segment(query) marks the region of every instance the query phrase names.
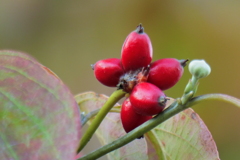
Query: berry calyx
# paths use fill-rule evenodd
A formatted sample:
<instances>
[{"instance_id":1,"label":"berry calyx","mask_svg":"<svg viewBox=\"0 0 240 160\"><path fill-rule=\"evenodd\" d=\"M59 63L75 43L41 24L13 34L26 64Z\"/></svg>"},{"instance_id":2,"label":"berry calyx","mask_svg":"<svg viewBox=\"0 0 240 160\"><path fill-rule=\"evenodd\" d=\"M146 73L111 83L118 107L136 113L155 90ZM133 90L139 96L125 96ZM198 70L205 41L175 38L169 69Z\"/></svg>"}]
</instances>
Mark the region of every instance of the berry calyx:
<instances>
[{"instance_id":1,"label":"berry calyx","mask_svg":"<svg viewBox=\"0 0 240 160\"><path fill-rule=\"evenodd\" d=\"M140 69L133 71L131 70L123 74L120 78L118 85L117 84L118 89L123 89L125 92L130 93L136 84L140 83L141 82L146 82L147 80L150 68L150 65L146 66L148 67L144 67Z\"/></svg>"},{"instance_id":2,"label":"berry calyx","mask_svg":"<svg viewBox=\"0 0 240 160\"><path fill-rule=\"evenodd\" d=\"M140 83L135 86L130 94L130 98L129 96L130 101L133 106L134 110L139 114L147 116L152 116L157 114L161 112L165 108L166 100L167 100L164 93L156 86L150 83L146 82L141 82L143 83Z\"/></svg>"},{"instance_id":3,"label":"berry calyx","mask_svg":"<svg viewBox=\"0 0 240 160\"><path fill-rule=\"evenodd\" d=\"M120 114L121 118L122 125L124 129L126 132L127 133L139 126L145 122L152 118L152 116L144 116L136 113L134 110L132 105L128 97L128 99L124 100L124 102L123 102Z\"/></svg>"},{"instance_id":4,"label":"berry calyx","mask_svg":"<svg viewBox=\"0 0 240 160\"><path fill-rule=\"evenodd\" d=\"M124 70L127 71L133 70L133 71L143 67L147 67L150 63L152 59L152 45L150 39L146 33L145 34L144 29L141 24L140 24L135 31L131 32L127 37L122 47L121 56L121 60Z\"/></svg>"},{"instance_id":5,"label":"berry calyx","mask_svg":"<svg viewBox=\"0 0 240 160\"><path fill-rule=\"evenodd\" d=\"M148 82L153 84L160 88L161 90L165 90L170 88L176 84L178 82L182 75L184 71L184 68L183 68L188 60L179 60L172 58L164 58L166 59L161 59L156 61L151 64L150 70L148 78Z\"/></svg>"},{"instance_id":6,"label":"berry calyx","mask_svg":"<svg viewBox=\"0 0 240 160\"><path fill-rule=\"evenodd\" d=\"M97 80L101 83L107 86L112 87L116 87L119 81L121 74L122 76L124 72L122 67L121 64L121 60L117 58L108 58L110 59L106 59L98 61L93 65L92 64L93 71L94 69L94 74Z\"/></svg>"}]
</instances>

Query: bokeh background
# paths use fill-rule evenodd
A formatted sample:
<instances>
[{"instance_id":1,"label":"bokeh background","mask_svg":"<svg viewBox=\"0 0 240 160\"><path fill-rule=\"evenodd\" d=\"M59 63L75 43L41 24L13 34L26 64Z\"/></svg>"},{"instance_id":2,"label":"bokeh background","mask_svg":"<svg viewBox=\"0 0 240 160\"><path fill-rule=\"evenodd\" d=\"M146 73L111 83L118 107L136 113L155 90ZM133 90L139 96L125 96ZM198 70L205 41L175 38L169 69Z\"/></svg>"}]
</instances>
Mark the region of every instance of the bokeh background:
<instances>
[{"instance_id":1,"label":"bokeh background","mask_svg":"<svg viewBox=\"0 0 240 160\"><path fill-rule=\"evenodd\" d=\"M64 82L71 90L73 94L89 91L110 95L114 89L103 86L95 79L92 71L90 65L101 59L109 58L113 57L120 58L121 47L127 35L140 23L142 23L146 32L150 37L152 42L154 54L153 60L169 57L181 59L187 58L192 59L204 59L212 66L212 72L210 76L201 80L197 95L209 93L225 93L236 97L240 97L240 74L239 70L240 66L240 1L216 0L201 0L181 1L177 0L169 1L153 0L149 1L143 0L119 1L102 0L100 1L75 1L23 0L19 1L9 0L0 0L0 49L10 49L25 52L33 56L46 66L53 70ZM222 160L238 160L240 156L240 109L232 105L223 102L211 101L194 106L194 110L201 116L209 128L216 142ZM191 77L186 67L184 76L177 85L165 92L167 95L174 98L181 96L184 88L188 80ZM96 139L88 149L96 148L98 144Z\"/></svg>"}]
</instances>

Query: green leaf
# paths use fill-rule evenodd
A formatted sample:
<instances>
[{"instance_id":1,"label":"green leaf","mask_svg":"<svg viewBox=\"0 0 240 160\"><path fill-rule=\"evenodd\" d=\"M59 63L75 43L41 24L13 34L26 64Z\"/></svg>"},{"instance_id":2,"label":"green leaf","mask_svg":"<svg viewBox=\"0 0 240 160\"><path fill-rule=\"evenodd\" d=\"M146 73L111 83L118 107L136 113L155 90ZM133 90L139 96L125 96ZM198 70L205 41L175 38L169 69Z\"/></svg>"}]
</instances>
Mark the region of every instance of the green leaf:
<instances>
[{"instance_id":1,"label":"green leaf","mask_svg":"<svg viewBox=\"0 0 240 160\"><path fill-rule=\"evenodd\" d=\"M71 160L75 159L77 146L78 146L80 138L80 114L78 106L69 90L57 76L50 70L36 61L36 60L26 54L9 51L0 51L0 154L1 160L8 160L12 159L17 160L32 160L36 159L53 160Z\"/></svg>"},{"instance_id":2,"label":"green leaf","mask_svg":"<svg viewBox=\"0 0 240 160\"><path fill-rule=\"evenodd\" d=\"M175 160L192 159L200 160L201 159L214 160L219 159L217 148L212 136L207 127L199 116L191 109L186 109L158 126L146 134L149 147L150 145L149 152L152 154L149 154L149 159Z\"/></svg>"},{"instance_id":3,"label":"green leaf","mask_svg":"<svg viewBox=\"0 0 240 160\"><path fill-rule=\"evenodd\" d=\"M105 118L99 127L96 132L96 134L102 145L105 145L113 141L126 134L122 127L119 113L108 113L107 117ZM136 139L136 140L122 147L117 150L113 151L107 155L110 160L114 159L135 160L147 160L148 158L146 152L147 152L147 148L145 139ZM108 98L107 96L101 94L97 94L93 92L85 92L87 93L80 94L76 96L75 95L76 102L77 101L82 112L88 113L97 109L101 108ZM91 125L91 118L88 122L89 125ZM116 104L117 107L120 104Z\"/></svg>"}]
</instances>

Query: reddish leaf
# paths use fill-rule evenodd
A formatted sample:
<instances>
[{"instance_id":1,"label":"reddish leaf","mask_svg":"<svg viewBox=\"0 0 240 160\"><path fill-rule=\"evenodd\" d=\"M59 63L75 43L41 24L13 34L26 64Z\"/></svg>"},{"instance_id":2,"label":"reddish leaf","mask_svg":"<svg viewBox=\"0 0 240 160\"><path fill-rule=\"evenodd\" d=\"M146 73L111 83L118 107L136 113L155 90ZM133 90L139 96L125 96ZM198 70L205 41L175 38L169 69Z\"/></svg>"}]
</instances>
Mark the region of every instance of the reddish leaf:
<instances>
[{"instance_id":1,"label":"reddish leaf","mask_svg":"<svg viewBox=\"0 0 240 160\"><path fill-rule=\"evenodd\" d=\"M0 133L0 154L1 160L19 159L20 160L32 160L36 159L47 160L67 160L73 160L76 155L76 151L80 137L80 116L78 106L69 90L62 82L52 71L38 63L36 60L25 54L9 51L0 51Z\"/></svg>"}]
</instances>

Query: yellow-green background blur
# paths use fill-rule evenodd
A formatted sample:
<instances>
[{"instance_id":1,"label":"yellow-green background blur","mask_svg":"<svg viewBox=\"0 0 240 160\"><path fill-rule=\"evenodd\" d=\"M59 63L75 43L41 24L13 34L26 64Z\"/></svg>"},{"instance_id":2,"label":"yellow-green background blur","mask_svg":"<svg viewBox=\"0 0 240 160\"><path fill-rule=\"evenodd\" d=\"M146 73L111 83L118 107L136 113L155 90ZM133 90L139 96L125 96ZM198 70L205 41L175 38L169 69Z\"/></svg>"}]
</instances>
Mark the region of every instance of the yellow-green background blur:
<instances>
[{"instance_id":1,"label":"yellow-green background blur","mask_svg":"<svg viewBox=\"0 0 240 160\"><path fill-rule=\"evenodd\" d=\"M139 23L143 24L145 31L150 37L152 42L154 55L153 60L169 57L181 59L187 58L191 59L204 59L211 65L212 71L210 76L201 80L197 95L208 93L223 93L238 97L240 97L240 7L240 1L218 0L177 0L169 1L153 0L149 1L145 0L131 0L127 1L105 0L96 1L82 0L75 1L23 0L19 1L9 0L0 0L0 49L8 49L20 51L28 53L38 59L41 63L54 71L65 83L71 90L73 94L88 91L93 91L110 95L114 89L103 86L95 79L92 71L90 65L101 59L110 58L120 58L121 47L126 37ZM209 128L217 144L219 151L221 160L238 160L240 156L240 109L227 103L211 101L194 106L194 110L201 116ZM185 73L182 78L176 86L166 91L167 95L174 98L181 96L185 85L191 76L186 66Z\"/></svg>"}]
</instances>

